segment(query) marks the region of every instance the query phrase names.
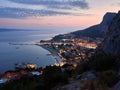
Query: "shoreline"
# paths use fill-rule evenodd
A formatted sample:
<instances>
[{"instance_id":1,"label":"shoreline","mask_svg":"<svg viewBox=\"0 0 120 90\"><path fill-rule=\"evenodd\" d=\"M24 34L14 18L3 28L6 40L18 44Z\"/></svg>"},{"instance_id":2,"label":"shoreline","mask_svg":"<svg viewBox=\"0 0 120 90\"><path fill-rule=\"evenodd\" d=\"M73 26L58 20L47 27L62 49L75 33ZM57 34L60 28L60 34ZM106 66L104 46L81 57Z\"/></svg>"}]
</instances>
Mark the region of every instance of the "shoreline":
<instances>
[{"instance_id":1,"label":"shoreline","mask_svg":"<svg viewBox=\"0 0 120 90\"><path fill-rule=\"evenodd\" d=\"M39 46L44 49L48 51L49 52L51 53L47 55L52 55L52 57L53 57L55 61L54 65L57 64L59 64L62 60L58 54L59 51L58 50L53 48L50 46L42 44L43 45L39 44L35 44L38 46Z\"/></svg>"},{"instance_id":2,"label":"shoreline","mask_svg":"<svg viewBox=\"0 0 120 90\"><path fill-rule=\"evenodd\" d=\"M44 45L40 45L36 44L36 45L41 47L46 50L49 51L52 56L58 56L58 50L55 49L50 46Z\"/></svg>"}]
</instances>

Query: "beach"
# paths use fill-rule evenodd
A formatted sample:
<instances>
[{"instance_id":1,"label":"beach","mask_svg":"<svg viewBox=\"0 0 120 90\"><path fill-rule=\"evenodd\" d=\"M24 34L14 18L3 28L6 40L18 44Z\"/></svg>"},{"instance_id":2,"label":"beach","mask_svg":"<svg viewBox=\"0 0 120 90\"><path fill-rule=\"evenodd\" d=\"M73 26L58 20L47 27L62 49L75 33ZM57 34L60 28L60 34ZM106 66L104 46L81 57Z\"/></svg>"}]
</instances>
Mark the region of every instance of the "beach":
<instances>
[{"instance_id":1,"label":"beach","mask_svg":"<svg viewBox=\"0 0 120 90\"><path fill-rule=\"evenodd\" d=\"M35 44L50 52L52 54L50 55L57 56L58 50L49 45L49 46L44 44L38 45L40 44Z\"/></svg>"}]
</instances>

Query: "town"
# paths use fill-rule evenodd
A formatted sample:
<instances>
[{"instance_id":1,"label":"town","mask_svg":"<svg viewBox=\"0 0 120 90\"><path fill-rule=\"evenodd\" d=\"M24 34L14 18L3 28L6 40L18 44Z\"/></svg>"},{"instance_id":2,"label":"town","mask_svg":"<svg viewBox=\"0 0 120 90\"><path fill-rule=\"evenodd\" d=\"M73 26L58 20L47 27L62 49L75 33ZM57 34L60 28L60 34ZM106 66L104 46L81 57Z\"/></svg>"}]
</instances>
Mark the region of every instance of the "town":
<instances>
[{"instance_id":1,"label":"town","mask_svg":"<svg viewBox=\"0 0 120 90\"><path fill-rule=\"evenodd\" d=\"M65 66L67 69L73 69L77 67L81 62L84 63L82 62L87 62L92 55L94 55L95 51L95 50L102 41L102 38L93 39L89 38L77 39L79 38L74 38L70 39L62 39L58 41L50 40L41 40L40 43L35 44L38 45L48 50L54 57L59 56L61 59L61 61L57 60L57 58L54 59L56 59L56 63L55 65L63 67ZM67 65L68 67L66 67Z\"/></svg>"},{"instance_id":2,"label":"town","mask_svg":"<svg viewBox=\"0 0 120 90\"><path fill-rule=\"evenodd\" d=\"M57 41L46 40L42 40L38 43L34 44L40 46L49 51L53 56L55 60L55 64L53 65L58 66L60 66L63 71L66 70L72 70L74 69L79 65L84 62L87 62L90 56L91 57L93 54L94 56L95 50L102 40L103 39L90 40L89 41L87 37L86 39L60 39L62 40L55 42ZM16 64L15 65L15 71L8 71L3 74L0 75L0 84L3 84L9 81L10 80L15 80L19 79L23 76L25 75L30 76L38 75L38 76L42 74L43 72L43 68L39 68L39 70L36 64L28 64L22 63L18 63ZM60 60L58 60L57 56L58 58L59 56Z\"/></svg>"}]
</instances>

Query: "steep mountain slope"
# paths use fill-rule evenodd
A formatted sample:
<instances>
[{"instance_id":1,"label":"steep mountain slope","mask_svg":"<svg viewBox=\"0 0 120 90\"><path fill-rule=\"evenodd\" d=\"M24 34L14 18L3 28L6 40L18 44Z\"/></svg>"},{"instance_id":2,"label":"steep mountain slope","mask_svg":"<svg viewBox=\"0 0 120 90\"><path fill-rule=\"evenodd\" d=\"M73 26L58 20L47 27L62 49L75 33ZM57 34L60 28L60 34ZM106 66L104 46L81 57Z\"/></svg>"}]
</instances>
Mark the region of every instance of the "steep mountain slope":
<instances>
[{"instance_id":1,"label":"steep mountain slope","mask_svg":"<svg viewBox=\"0 0 120 90\"><path fill-rule=\"evenodd\" d=\"M57 41L61 39L73 37L73 36L79 38L87 37L94 38L98 38L96 37L101 38L103 38L105 35L108 29L108 27L111 23L112 19L115 17L116 13L113 13L109 12L105 14L101 23L90 27L86 29L82 30L77 30L79 31L72 32L68 34L58 35L52 38L54 39L51 39Z\"/></svg>"},{"instance_id":2,"label":"steep mountain slope","mask_svg":"<svg viewBox=\"0 0 120 90\"><path fill-rule=\"evenodd\" d=\"M103 38L105 35L108 29L108 27L111 23L112 19L115 17L116 13L109 13L109 12L105 14L101 23L97 25L92 26L86 29L77 31L75 32L73 32L71 33L78 37L86 37L97 38L95 37Z\"/></svg>"},{"instance_id":3,"label":"steep mountain slope","mask_svg":"<svg viewBox=\"0 0 120 90\"><path fill-rule=\"evenodd\" d=\"M120 10L118 13L114 18L110 26L109 27L108 32L102 44L101 48L106 54L114 56L120 59Z\"/></svg>"}]
</instances>

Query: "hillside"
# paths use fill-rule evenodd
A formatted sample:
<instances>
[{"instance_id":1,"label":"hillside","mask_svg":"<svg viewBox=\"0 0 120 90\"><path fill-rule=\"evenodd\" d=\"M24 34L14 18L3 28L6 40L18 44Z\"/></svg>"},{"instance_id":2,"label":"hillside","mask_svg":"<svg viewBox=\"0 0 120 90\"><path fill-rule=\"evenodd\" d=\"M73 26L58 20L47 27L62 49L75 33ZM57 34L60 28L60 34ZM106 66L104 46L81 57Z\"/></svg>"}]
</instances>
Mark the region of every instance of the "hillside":
<instances>
[{"instance_id":1,"label":"hillside","mask_svg":"<svg viewBox=\"0 0 120 90\"><path fill-rule=\"evenodd\" d=\"M75 37L80 38L86 37L95 38L103 38L105 35L108 29L108 27L111 23L112 19L115 17L116 13L107 12L104 16L102 22L101 23L90 27L83 30L79 30L74 32L68 33L70 34L58 35L53 38L53 40L59 40L65 38Z\"/></svg>"},{"instance_id":2,"label":"hillside","mask_svg":"<svg viewBox=\"0 0 120 90\"><path fill-rule=\"evenodd\" d=\"M78 37L89 37L94 38L98 37L103 38L105 35L108 29L108 27L111 23L112 19L115 17L116 13L109 13L109 12L105 14L101 23L97 25L92 26L86 29L77 31L75 32L73 32L71 33Z\"/></svg>"}]
</instances>

